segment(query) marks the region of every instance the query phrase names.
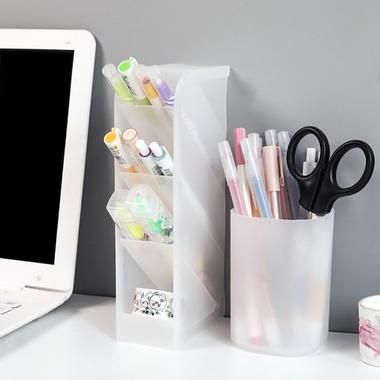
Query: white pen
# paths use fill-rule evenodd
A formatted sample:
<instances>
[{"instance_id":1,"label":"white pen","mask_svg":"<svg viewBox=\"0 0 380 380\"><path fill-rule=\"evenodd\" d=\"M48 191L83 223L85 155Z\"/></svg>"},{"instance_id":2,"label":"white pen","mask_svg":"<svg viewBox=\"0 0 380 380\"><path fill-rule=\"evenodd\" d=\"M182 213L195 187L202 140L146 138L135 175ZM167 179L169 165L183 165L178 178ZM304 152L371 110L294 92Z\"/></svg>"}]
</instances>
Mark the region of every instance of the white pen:
<instances>
[{"instance_id":1,"label":"white pen","mask_svg":"<svg viewBox=\"0 0 380 380\"><path fill-rule=\"evenodd\" d=\"M144 140L139 139L136 143L136 147L139 152L140 158L145 166L148 170L150 172L153 174L157 175L161 175L163 174L160 168L154 160L152 156L152 154L151 150L147 145Z\"/></svg>"},{"instance_id":2,"label":"white pen","mask_svg":"<svg viewBox=\"0 0 380 380\"><path fill-rule=\"evenodd\" d=\"M250 191L246 176L245 169L245 163L244 158L240 144L242 139L246 138L246 132L245 128L235 128L234 131L235 156L240 186L240 191L242 195L246 208L248 212L248 216L252 217L253 213L252 212L252 207L251 200Z\"/></svg>"},{"instance_id":3,"label":"white pen","mask_svg":"<svg viewBox=\"0 0 380 380\"><path fill-rule=\"evenodd\" d=\"M306 153L306 159L303 163L303 174L304 176L308 175L316 168L318 161L318 154L316 148L312 148L308 147Z\"/></svg>"},{"instance_id":4,"label":"white pen","mask_svg":"<svg viewBox=\"0 0 380 380\"><path fill-rule=\"evenodd\" d=\"M152 152L152 156L154 160L160 168L164 176L173 176L174 169L173 168L173 161L169 153L166 149L165 147L161 147L158 143L154 141L149 146Z\"/></svg>"}]
</instances>

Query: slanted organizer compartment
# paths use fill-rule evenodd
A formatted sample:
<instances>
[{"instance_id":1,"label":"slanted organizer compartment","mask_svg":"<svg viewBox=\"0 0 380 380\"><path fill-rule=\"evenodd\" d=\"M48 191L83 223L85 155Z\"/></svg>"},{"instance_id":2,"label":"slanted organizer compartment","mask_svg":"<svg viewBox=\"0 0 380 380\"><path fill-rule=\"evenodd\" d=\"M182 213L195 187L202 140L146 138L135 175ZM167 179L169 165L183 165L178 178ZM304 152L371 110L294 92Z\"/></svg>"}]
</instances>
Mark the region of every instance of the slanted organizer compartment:
<instances>
[{"instance_id":1,"label":"slanted organizer compartment","mask_svg":"<svg viewBox=\"0 0 380 380\"><path fill-rule=\"evenodd\" d=\"M166 147L174 161L174 176L124 172L115 164L115 191L106 207L118 227L116 231L116 268L117 340L177 349L188 338L201 329L210 318L223 313L224 267L224 229L225 211L224 178L217 151L217 143L226 138L226 85L229 72L228 67L197 68L169 65L159 67L163 77L175 92L176 98L174 107L156 107L144 105L132 105L115 97L115 125L122 133L129 128L134 128L140 138L148 143L155 141ZM165 217L149 221L139 219L125 207L137 185L143 191L152 191L161 203ZM156 297L166 297L165 312L165 317L136 314L135 307L141 294L137 289L148 289L162 293ZM158 219L162 222L156 225Z\"/></svg>"}]
</instances>

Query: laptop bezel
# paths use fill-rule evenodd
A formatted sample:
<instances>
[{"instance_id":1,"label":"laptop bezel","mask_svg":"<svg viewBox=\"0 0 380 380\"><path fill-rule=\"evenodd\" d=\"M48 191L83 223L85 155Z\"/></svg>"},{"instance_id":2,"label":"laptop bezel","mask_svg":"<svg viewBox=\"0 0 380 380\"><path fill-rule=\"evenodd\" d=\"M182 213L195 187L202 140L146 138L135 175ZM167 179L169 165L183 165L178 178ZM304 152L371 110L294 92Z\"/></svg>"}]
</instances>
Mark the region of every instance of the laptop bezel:
<instances>
[{"instance_id":1,"label":"laptop bezel","mask_svg":"<svg viewBox=\"0 0 380 380\"><path fill-rule=\"evenodd\" d=\"M55 290L72 291L74 279L80 216L87 141L88 127L95 55L95 40L90 32L83 30L40 30L0 29L0 49L10 49L73 50L74 54L65 148L56 242L54 265L6 259L0 258L0 285L16 286L30 286ZM31 247L31 249L38 249L38 247Z\"/></svg>"}]
</instances>

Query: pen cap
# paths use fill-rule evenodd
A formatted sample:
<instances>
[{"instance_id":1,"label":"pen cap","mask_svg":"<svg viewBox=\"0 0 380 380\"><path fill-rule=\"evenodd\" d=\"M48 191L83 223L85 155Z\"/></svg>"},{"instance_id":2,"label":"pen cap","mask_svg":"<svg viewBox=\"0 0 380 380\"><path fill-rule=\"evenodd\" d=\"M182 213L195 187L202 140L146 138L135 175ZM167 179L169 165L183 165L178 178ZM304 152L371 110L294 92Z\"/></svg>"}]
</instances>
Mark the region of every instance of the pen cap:
<instances>
[{"instance_id":1,"label":"pen cap","mask_svg":"<svg viewBox=\"0 0 380 380\"><path fill-rule=\"evenodd\" d=\"M136 143L139 139L137 133L137 131L133 128L129 128L125 130L122 136L124 142L133 146L135 146Z\"/></svg>"},{"instance_id":2,"label":"pen cap","mask_svg":"<svg viewBox=\"0 0 380 380\"><path fill-rule=\"evenodd\" d=\"M306 162L315 163L316 163L317 159L317 150L314 148L307 148L306 155Z\"/></svg>"},{"instance_id":3,"label":"pen cap","mask_svg":"<svg viewBox=\"0 0 380 380\"><path fill-rule=\"evenodd\" d=\"M150 155L151 152L149 148L145 142L144 140L139 139L136 143L136 147L140 154L140 155L144 157Z\"/></svg>"},{"instance_id":4,"label":"pen cap","mask_svg":"<svg viewBox=\"0 0 380 380\"><path fill-rule=\"evenodd\" d=\"M249 144L249 140L246 138L240 141L240 143L246 164L246 167L247 173L249 177L253 177L257 179L261 179L260 165L258 159L251 148L251 145Z\"/></svg>"},{"instance_id":5,"label":"pen cap","mask_svg":"<svg viewBox=\"0 0 380 380\"><path fill-rule=\"evenodd\" d=\"M159 68L156 66L151 66L148 70L148 75L153 84L160 96L162 100L165 104L169 106L173 106L174 104L175 96L174 94L168 85L162 78L160 74Z\"/></svg>"},{"instance_id":6,"label":"pen cap","mask_svg":"<svg viewBox=\"0 0 380 380\"><path fill-rule=\"evenodd\" d=\"M237 171L230 146L228 142L229 141L223 141L218 143L218 148L220 157L224 171L226 179L227 182L234 181L238 180L237 179Z\"/></svg>"},{"instance_id":7,"label":"pen cap","mask_svg":"<svg viewBox=\"0 0 380 380\"><path fill-rule=\"evenodd\" d=\"M118 73L116 69L115 65L111 64L107 64L103 66L102 71L103 75L108 79L110 80L116 75L117 77Z\"/></svg>"},{"instance_id":8,"label":"pen cap","mask_svg":"<svg viewBox=\"0 0 380 380\"><path fill-rule=\"evenodd\" d=\"M236 160L236 164L239 165L245 165L244 158L240 144L240 141L245 138L246 138L246 132L245 128L235 128L234 131L235 154Z\"/></svg>"},{"instance_id":9,"label":"pen cap","mask_svg":"<svg viewBox=\"0 0 380 380\"><path fill-rule=\"evenodd\" d=\"M290 135L288 131L279 131L277 135L279 145L282 151L287 151L290 140Z\"/></svg>"},{"instance_id":10,"label":"pen cap","mask_svg":"<svg viewBox=\"0 0 380 380\"><path fill-rule=\"evenodd\" d=\"M155 141L148 145L152 152L155 157L160 157L165 154L163 150L160 146L160 145Z\"/></svg>"},{"instance_id":11,"label":"pen cap","mask_svg":"<svg viewBox=\"0 0 380 380\"><path fill-rule=\"evenodd\" d=\"M268 192L274 192L272 191L279 192L280 190L280 176L279 159L278 155L279 151L277 147L272 145L273 146L266 146L262 148L263 154L263 158L264 168L265 174L266 188Z\"/></svg>"},{"instance_id":12,"label":"pen cap","mask_svg":"<svg viewBox=\"0 0 380 380\"><path fill-rule=\"evenodd\" d=\"M257 158L261 158L262 139L258 133L252 133L248 134L248 141L251 149Z\"/></svg>"},{"instance_id":13,"label":"pen cap","mask_svg":"<svg viewBox=\"0 0 380 380\"><path fill-rule=\"evenodd\" d=\"M275 145L276 146L278 145L277 136L277 132L275 131L277 130L271 129L265 131L265 141L267 146Z\"/></svg>"},{"instance_id":14,"label":"pen cap","mask_svg":"<svg viewBox=\"0 0 380 380\"><path fill-rule=\"evenodd\" d=\"M116 128L112 128L110 132L107 133L104 137L104 143L108 146L114 146L116 145L121 146L120 131Z\"/></svg>"}]
</instances>

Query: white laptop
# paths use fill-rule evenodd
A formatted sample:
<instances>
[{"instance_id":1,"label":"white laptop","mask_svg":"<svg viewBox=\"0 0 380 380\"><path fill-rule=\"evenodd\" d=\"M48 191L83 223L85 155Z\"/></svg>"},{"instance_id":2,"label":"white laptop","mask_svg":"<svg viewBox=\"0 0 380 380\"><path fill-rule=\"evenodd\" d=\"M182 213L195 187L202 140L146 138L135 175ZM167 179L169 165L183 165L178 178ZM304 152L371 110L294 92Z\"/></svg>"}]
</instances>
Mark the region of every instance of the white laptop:
<instances>
[{"instance_id":1,"label":"white laptop","mask_svg":"<svg viewBox=\"0 0 380 380\"><path fill-rule=\"evenodd\" d=\"M95 54L95 40L89 32L80 30L32 30L0 29L0 114L2 178L1 217L2 242L0 252L0 337L45 314L64 302L72 295L76 257L90 105Z\"/></svg>"}]
</instances>

